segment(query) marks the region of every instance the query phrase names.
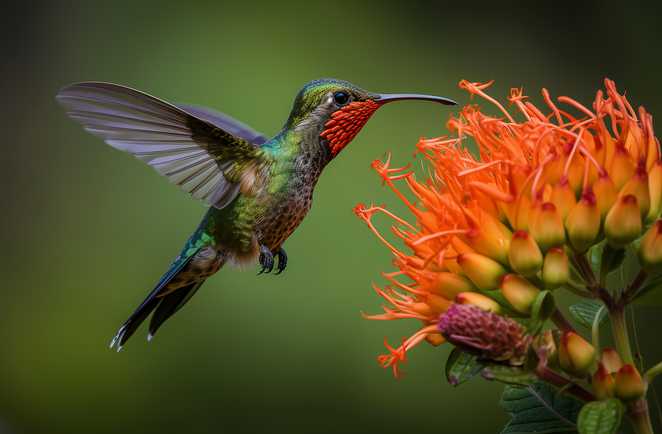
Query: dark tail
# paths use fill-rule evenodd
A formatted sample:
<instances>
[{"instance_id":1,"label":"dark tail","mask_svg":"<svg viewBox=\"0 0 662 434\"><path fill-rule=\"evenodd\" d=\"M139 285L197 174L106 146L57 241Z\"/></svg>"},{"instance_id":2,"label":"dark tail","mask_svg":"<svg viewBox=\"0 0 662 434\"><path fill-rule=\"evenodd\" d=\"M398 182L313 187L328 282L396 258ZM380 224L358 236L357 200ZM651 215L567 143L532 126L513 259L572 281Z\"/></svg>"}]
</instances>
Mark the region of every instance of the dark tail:
<instances>
[{"instance_id":1,"label":"dark tail","mask_svg":"<svg viewBox=\"0 0 662 434\"><path fill-rule=\"evenodd\" d=\"M187 303L204 282L203 280L180 288L162 297L158 297L153 291L124 323L111 341L110 348L116 348L119 353L123 346L150 314L153 314L149 324L149 328L148 341L152 339L156 332L164 322L177 312L183 305Z\"/></svg>"},{"instance_id":2,"label":"dark tail","mask_svg":"<svg viewBox=\"0 0 662 434\"><path fill-rule=\"evenodd\" d=\"M197 251L188 250L185 258L181 255L175 260L169 269L162 277L156 286L120 328L112 340L110 346L120 351L123 346L150 314L152 314L149 326L148 340L150 340L165 321L178 311L182 306L188 302L204 282L204 279L198 280L172 290L168 288L168 284L186 269L191 260Z\"/></svg>"}]
</instances>

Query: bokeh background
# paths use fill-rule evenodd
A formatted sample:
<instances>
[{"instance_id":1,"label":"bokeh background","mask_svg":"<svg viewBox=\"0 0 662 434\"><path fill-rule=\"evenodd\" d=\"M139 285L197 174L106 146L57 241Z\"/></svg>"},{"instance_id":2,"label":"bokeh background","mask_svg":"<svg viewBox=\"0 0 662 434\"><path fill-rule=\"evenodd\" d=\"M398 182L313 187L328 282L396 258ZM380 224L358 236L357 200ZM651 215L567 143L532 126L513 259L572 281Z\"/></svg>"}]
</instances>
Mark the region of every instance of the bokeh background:
<instances>
[{"instance_id":1,"label":"bokeh background","mask_svg":"<svg viewBox=\"0 0 662 434\"><path fill-rule=\"evenodd\" d=\"M196 298L147 345L142 329L119 355L107 349L110 338L168 265L204 212L204 208L134 159L103 144L64 116L53 98L58 88L73 81L100 80L127 84L171 101L195 103L218 108L269 134L277 132L287 116L294 94L305 81L326 76L348 79L377 92L430 92L468 101L456 84L462 78L498 81L492 93L504 97L511 86L522 86L537 97L540 86L588 102L605 76L615 79L634 101L662 117L659 44L662 35L657 12L612 1L565 4L554 2L523 8L433 1L207 2L117 0L28 3L3 10L2 44L2 123L0 240L2 244L0 307L0 433L356 433L497 433L508 418L497 405L501 386L478 380L454 389L444 381L442 367L449 348L420 347L410 355L404 379L397 381L375 363L385 336L393 343L412 332L417 324L369 322L361 319L360 311L378 312L380 301L369 285L390 267L390 256L351 212L357 201L385 203L394 210L402 209L370 169L370 162L392 150L395 161L410 162L417 138L444 134L449 109L420 102L393 104L377 113L347 150L329 166L318 185L313 211L286 245L291 263L280 277L225 269L207 282ZM659 360L659 310L639 310L642 342L652 360Z\"/></svg>"}]
</instances>

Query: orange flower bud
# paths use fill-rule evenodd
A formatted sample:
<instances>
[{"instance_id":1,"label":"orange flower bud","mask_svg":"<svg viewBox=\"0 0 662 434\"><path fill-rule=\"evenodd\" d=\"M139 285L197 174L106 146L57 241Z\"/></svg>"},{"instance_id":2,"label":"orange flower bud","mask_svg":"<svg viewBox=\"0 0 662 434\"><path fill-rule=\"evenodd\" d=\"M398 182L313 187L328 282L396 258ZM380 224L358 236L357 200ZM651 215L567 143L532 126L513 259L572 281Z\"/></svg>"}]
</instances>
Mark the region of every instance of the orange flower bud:
<instances>
[{"instance_id":1,"label":"orange flower bud","mask_svg":"<svg viewBox=\"0 0 662 434\"><path fill-rule=\"evenodd\" d=\"M565 241L565 231L561 217L554 204L550 202L547 202L542 204L539 210L535 214L530 225L530 232L533 237L542 251L545 251L552 247L563 245Z\"/></svg>"},{"instance_id":2,"label":"orange flower bud","mask_svg":"<svg viewBox=\"0 0 662 434\"><path fill-rule=\"evenodd\" d=\"M647 221L653 221L658 218L662 209L662 161L657 161L649 173L648 178L650 198L650 209L647 217Z\"/></svg>"},{"instance_id":3,"label":"orange flower bud","mask_svg":"<svg viewBox=\"0 0 662 434\"><path fill-rule=\"evenodd\" d=\"M647 268L659 266L662 262L662 220L659 220L650 227L642 238L639 248L639 258L642 265Z\"/></svg>"},{"instance_id":4,"label":"orange flower bud","mask_svg":"<svg viewBox=\"0 0 662 434\"><path fill-rule=\"evenodd\" d=\"M513 235L510 245L510 249L508 255L510 266L517 272L523 275L528 276L535 275L541 268L543 261L543 256L538 246L535 241L526 231L518 230Z\"/></svg>"},{"instance_id":5,"label":"orange flower bud","mask_svg":"<svg viewBox=\"0 0 662 434\"><path fill-rule=\"evenodd\" d=\"M500 313L501 307L497 302L490 298L482 294L475 292L465 292L458 294L455 298L455 302L459 304L468 304L473 305L485 311L496 313Z\"/></svg>"},{"instance_id":6,"label":"orange flower bud","mask_svg":"<svg viewBox=\"0 0 662 434\"><path fill-rule=\"evenodd\" d=\"M569 265L569 261L564 249L561 247L556 247L550 249L545 256L542 271L542 279L546 287L552 289L556 288L564 284L568 281L570 273Z\"/></svg>"},{"instance_id":7,"label":"orange flower bud","mask_svg":"<svg viewBox=\"0 0 662 434\"><path fill-rule=\"evenodd\" d=\"M596 198L598 208L600 212L603 219L616 200L617 196L617 192L616 187L611 179L608 175L604 174L603 176L600 176L592 186L592 188Z\"/></svg>"},{"instance_id":8,"label":"orange flower bud","mask_svg":"<svg viewBox=\"0 0 662 434\"><path fill-rule=\"evenodd\" d=\"M601 400L609 398L613 396L615 384L615 381L613 377L603 365L602 363L598 363L598 368L594 374L592 378L592 384L594 392L597 398Z\"/></svg>"},{"instance_id":9,"label":"orange flower bud","mask_svg":"<svg viewBox=\"0 0 662 434\"><path fill-rule=\"evenodd\" d=\"M560 341L559 354L559 362L562 369L570 374L579 377L585 376L589 371L595 359L595 348L583 338L574 332L568 331L563 334Z\"/></svg>"},{"instance_id":10,"label":"orange flower bud","mask_svg":"<svg viewBox=\"0 0 662 434\"><path fill-rule=\"evenodd\" d=\"M610 347L607 347L603 349L600 359L601 364L602 364L609 374L616 373L623 365L622 359L618 353L615 349Z\"/></svg>"},{"instance_id":11,"label":"orange flower bud","mask_svg":"<svg viewBox=\"0 0 662 434\"><path fill-rule=\"evenodd\" d=\"M606 237L610 244L616 247L623 247L639 237L642 229L641 216L636 195L629 194L620 197L608 213L605 220L604 228Z\"/></svg>"},{"instance_id":12,"label":"orange flower bud","mask_svg":"<svg viewBox=\"0 0 662 434\"><path fill-rule=\"evenodd\" d=\"M583 253L594 244L599 233L601 217L593 191L585 191L581 199L570 212L566 220L566 227L570 243L576 252Z\"/></svg>"},{"instance_id":13,"label":"orange flower bud","mask_svg":"<svg viewBox=\"0 0 662 434\"><path fill-rule=\"evenodd\" d=\"M608 170L611 177L619 191L635 173L636 167L631 158L627 150L622 146L618 146L615 151Z\"/></svg>"},{"instance_id":14,"label":"orange flower bud","mask_svg":"<svg viewBox=\"0 0 662 434\"><path fill-rule=\"evenodd\" d=\"M508 253L512 234L508 228L495 218L484 212L480 218L480 227L471 230L467 235L465 240L475 251L498 261L504 264L508 264Z\"/></svg>"},{"instance_id":15,"label":"orange flower bud","mask_svg":"<svg viewBox=\"0 0 662 434\"><path fill-rule=\"evenodd\" d=\"M647 218L650 208L650 197L648 175L644 168L640 167L637 172L625 185L621 190L619 196L622 197L630 194L635 196L641 213L642 218Z\"/></svg>"},{"instance_id":16,"label":"orange flower bud","mask_svg":"<svg viewBox=\"0 0 662 434\"><path fill-rule=\"evenodd\" d=\"M531 201L528 196L522 195L515 205L511 211L512 215L511 220L512 226L516 229L526 230L530 227L531 213Z\"/></svg>"},{"instance_id":17,"label":"orange flower bud","mask_svg":"<svg viewBox=\"0 0 662 434\"><path fill-rule=\"evenodd\" d=\"M467 277L481 290L492 290L498 288L501 279L507 272L505 268L499 263L492 259L477 253L470 253L460 254L457 259L458 263Z\"/></svg>"},{"instance_id":18,"label":"orange flower bud","mask_svg":"<svg viewBox=\"0 0 662 434\"><path fill-rule=\"evenodd\" d=\"M567 180L564 179L555 185L552 190L551 201L556 207L561 216L561 218L565 220L569 212L574 206L576 202L576 198L574 190L572 189Z\"/></svg>"},{"instance_id":19,"label":"orange flower bud","mask_svg":"<svg viewBox=\"0 0 662 434\"><path fill-rule=\"evenodd\" d=\"M624 364L617 373L615 379L615 385L614 392L615 396L624 401L629 401L637 399L644 395L646 387L640 374L636 368L631 364Z\"/></svg>"},{"instance_id":20,"label":"orange flower bud","mask_svg":"<svg viewBox=\"0 0 662 434\"><path fill-rule=\"evenodd\" d=\"M436 272L434 275L434 279L426 289L431 292L441 296L447 299L452 300L459 293L476 290L475 289L474 285L466 278L460 275L450 272Z\"/></svg>"},{"instance_id":21,"label":"orange flower bud","mask_svg":"<svg viewBox=\"0 0 662 434\"><path fill-rule=\"evenodd\" d=\"M539 289L524 278L516 274L508 274L503 277L501 282L500 289L503 296L512 306L517 311L524 314L530 313L532 305L540 292Z\"/></svg>"}]
</instances>

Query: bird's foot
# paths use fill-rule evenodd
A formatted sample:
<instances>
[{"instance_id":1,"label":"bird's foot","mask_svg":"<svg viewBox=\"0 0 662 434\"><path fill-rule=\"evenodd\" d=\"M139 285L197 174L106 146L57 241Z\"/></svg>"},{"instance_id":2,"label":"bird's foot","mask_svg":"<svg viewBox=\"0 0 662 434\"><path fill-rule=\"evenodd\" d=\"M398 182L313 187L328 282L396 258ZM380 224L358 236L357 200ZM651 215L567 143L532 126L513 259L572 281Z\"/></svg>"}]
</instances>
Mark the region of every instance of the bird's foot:
<instances>
[{"instance_id":1,"label":"bird's foot","mask_svg":"<svg viewBox=\"0 0 662 434\"><path fill-rule=\"evenodd\" d=\"M260 248L259 262L262 267L258 275L265 273L269 273L273 270L274 264L274 256L272 252L265 245L261 245Z\"/></svg>"},{"instance_id":2,"label":"bird's foot","mask_svg":"<svg viewBox=\"0 0 662 434\"><path fill-rule=\"evenodd\" d=\"M287 266L288 258L286 253L284 249L282 247L277 251L276 255L278 260L277 272L275 273L276 275L280 274L284 271Z\"/></svg>"}]
</instances>

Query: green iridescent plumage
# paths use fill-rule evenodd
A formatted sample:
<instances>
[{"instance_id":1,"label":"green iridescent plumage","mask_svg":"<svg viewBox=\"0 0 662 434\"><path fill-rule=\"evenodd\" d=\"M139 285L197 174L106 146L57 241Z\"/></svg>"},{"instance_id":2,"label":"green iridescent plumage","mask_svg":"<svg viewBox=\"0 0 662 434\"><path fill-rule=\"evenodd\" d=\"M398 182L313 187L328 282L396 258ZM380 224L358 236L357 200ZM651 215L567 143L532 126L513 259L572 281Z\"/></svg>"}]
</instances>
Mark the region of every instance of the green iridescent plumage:
<instances>
[{"instance_id":1,"label":"green iridescent plumage","mask_svg":"<svg viewBox=\"0 0 662 434\"><path fill-rule=\"evenodd\" d=\"M323 169L354 136L382 103L403 99L425 99L448 104L453 102L444 98L421 95L384 95L369 93L346 81L327 79L310 82L297 94L291 113L282 130L270 140L230 117L203 107L171 104L124 86L95 82L74 84L62 89L57 96L69 116L81 123L86 130L104 139L109 145L134 155L194 197L206 201L210 206L202 221L181 252L144 301L121 327L111 344L119 349L150 314L149 337L191 298L206 279L227 263L246 265L259 261L264 271L271 272L276 257L278 272L284 269L287 259L282 246L311 208L314 187ZM333 137L333 144L325 137Z\"/></svg>"}]
</instances>

